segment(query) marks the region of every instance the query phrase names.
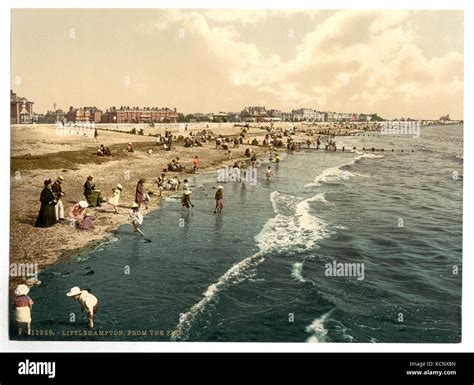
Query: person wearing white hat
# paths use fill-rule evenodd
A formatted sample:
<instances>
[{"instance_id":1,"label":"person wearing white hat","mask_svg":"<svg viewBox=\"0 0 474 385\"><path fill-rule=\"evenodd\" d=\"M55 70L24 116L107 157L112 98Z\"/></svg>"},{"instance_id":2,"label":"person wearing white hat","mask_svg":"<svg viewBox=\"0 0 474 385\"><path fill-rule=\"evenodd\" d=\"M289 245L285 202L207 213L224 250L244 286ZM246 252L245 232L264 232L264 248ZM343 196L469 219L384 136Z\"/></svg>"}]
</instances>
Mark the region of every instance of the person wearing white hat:
<instances>
[{"instance_id":1,"label":"person wearing white hat","mask_svg":"<svg viewBox=\"0 0 474 385\"><path fill-rule=\"evenodd\" d=\"M215 208L214 213L220 213L222 210L224 206L223 195L223 186L218 186L215 196L216 205Z\"/></svg>"},{"instance_id":2,"label":"person wearing white hat","mask_svg":"<svg viewBox=\"0 0 474 385\"><path fill-rule=\"evenodd\" d=\"M83 200L82 200L73 205L70 210L68 214L71 220L71 223L80 225L84 218L85 217L86 209L88 205L87 201Z\"/></svg>"},{"instance_id":3,"label":"person wearing white hat","mask_svg":"<svg viewBox=\"0 0 474 385\"><path fill-rule=\"evenodd\" d=\"M80 303L82 312L85 308L86 312L87 310L88 326L91 330L94 326L93 319L98 310L99 302L97 298L87 290L82 290L76 286L72 288L66 295L75 299Z\"/></svg>"},{"instance_id":4,"label":"person wearing white hat","mask_svg":"<svg viewBox=\"0 0 474 385\"><path fill-rule=\"evenodd\" d=\"M142 225L143 221L143 215L140 209L140 208L139 204L135 202L131 205L131 209L129 215L130 220L131 218L131 223L133 226L135 230L135 232L138 232L143 238L144 234L142 230L141 231L140 225Z\"/></svg>"},{"instance_id":5,"label":"person wearing white hat","mask_svg":"<svg viewBox=\"0 0 474 385\"><path fill-rule=\"evenodd\" d=\"M189 212L189 210L190 206L194 208L194 206L191 202L190 197L192 193L192 191L188 189L184 191L182 199L182 208L186 207Z\"/></svg>"},{"instance_id":6,"label":"person wearing white hat","mask_svg":"<svg viewBox=\"0 0 474 385\"><path fill-rule=\"evenodd\" d=\"M115 215L119 213L117 207L119 204L121 193L123 189L122 185L121 184L117 184L117 185L112 191L112 197L108 200L108 204L109 204L113 207Z\"/></svg>"},{"instance_id":7,"label":"person wearing white hat","mask_svg":"<svg viewBox=\"0 0 474 385\"><path fill-rule=\"evenodd\" d=\"M13 303L13 308L15 311L15 318L18 324L18 334L21 335L22 333L22 326L26 324L26 329L27 335L31 334L30 326L32 321L31 316L31 309L33 304L33 300L28 296L29 290L28 286L21 284L16 287L14 292L15 296L16 296Z\"/></svg>"}]
</instances>

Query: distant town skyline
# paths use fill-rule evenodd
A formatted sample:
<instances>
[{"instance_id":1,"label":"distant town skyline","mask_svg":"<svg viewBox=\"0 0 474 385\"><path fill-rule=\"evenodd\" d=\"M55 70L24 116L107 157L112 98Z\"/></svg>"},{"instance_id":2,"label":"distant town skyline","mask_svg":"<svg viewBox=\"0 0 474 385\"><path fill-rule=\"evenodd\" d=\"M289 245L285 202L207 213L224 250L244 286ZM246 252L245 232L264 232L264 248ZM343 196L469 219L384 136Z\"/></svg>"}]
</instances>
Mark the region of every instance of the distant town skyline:
<instances>
[{"instance_id":1,"label":"distant town skyline","mask_svg":"<svg viewBox=\"0 0 474 385\"><path fill-rule=\"evenodd\" d=\"M174 108L183 113L231 111L240 111L246 106L264 106L285 111L301 108L339 112L376 113L387 118L408 117L422 119L437 119L448 112L453 119L463 119L464 60L463 45L463 11L297 10L211 10L49 9L38 10L18 9L12 11L11 89L34 102L34 112L41 113L58 108L94 106L104 110L110 106L156 106Z\"/></svg>"}]
</instances>

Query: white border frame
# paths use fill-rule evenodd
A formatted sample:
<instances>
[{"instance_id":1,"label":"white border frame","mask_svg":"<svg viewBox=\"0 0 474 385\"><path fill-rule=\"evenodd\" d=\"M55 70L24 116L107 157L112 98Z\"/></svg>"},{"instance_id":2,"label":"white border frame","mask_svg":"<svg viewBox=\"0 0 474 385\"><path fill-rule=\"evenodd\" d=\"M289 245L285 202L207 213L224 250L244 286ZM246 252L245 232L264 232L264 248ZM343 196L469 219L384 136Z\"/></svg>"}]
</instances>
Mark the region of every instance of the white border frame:
<instances>
[{"instance_id":1,"label":"white border frame","mask_svg":"<svg viewBox=\"0 0 474 385\"><path fill-rule=\"evenodd\" d=\"M468 198L474 196L473 180L473 154L465 150L474 145L474 132L471 126L473 110L467 108L473 101L471 72L464 72L465 106L464 111L464 144L464 172L463 253L462 344L416 344L396 343L392 344L330 343L317 344L297 343L255 343L127 342L55 342L33 341L29 342L9 341L8 336L8 312L3 311L9 307L8 290L9 222L9 210L5 207L0 218L1 237L0 296L0 351L33 352L63 352L67 351L94 352L211 352L273 352L277 351L292 352L468 352L474 351L474 302L472 298L474 291L474 247L472 238L468 236L474 228L474 203ZM118 4L115 2L103 0L70 0L66 1L36 0L15 1L7 0L1 2L0 23L1 65L0 110L5 117L10 116L8 101L10 86L10 20L12 8L304 8L327 9L453 9L464 10L464 68L474 68L472 58L473 2L454 0L448 1L392 0L383 2L371 0L353 1L344 0L320 1L286 0L262 0L257 3L253 0L230 0L223 3L216 0L201 0L195 3L190 0L164 0L155 3L145 0L136 0ZM5 166L1 168L2 180L10 182L10 121L5 118L0 134L0 159ZM8 189L0 189L0 202L6 202L9 209L10 194Z\"/></svg>"}]
</instances>

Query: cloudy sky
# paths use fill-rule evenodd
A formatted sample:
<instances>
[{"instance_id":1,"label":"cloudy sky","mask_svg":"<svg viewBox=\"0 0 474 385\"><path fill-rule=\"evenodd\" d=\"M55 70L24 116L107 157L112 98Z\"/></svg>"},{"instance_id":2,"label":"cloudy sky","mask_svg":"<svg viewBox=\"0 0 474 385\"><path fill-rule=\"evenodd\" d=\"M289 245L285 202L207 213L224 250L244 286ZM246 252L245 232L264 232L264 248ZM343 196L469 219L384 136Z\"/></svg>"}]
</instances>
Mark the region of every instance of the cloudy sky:
<instances>
[{"instance_id":1,"label":"cloudy sky","mask_svg":"<svg viewBox=\"0 0 474 385\"><path fill-rule=\"evenodd\" d=\"M16 10L12 11L11 86L16 93L35 101L35 112L44 112L55 104L64 110L70 106L95 105L103 109L112 105L167 106L186 112L238 111L249 105L262 105L287 111L299 107L348 112L378 113L384 117L436 118L449 112L453 118L463 119L463 11L278 10Z\"/></svg>"}]
</instances>

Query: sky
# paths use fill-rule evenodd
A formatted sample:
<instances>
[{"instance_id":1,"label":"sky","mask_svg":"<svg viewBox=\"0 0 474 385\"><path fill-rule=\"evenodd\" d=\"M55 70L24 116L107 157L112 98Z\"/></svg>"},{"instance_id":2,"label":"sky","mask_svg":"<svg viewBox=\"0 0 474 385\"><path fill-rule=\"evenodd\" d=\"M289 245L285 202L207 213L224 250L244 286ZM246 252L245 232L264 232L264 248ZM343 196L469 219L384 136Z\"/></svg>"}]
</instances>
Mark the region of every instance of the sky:
<instances>
[{"instance_id":1,"label":"sky","mask_svg":"<svg viewBox=\"0 0 474 385\"><path fill-rule=\"evenodd\" d=\"M325 111L376 113L385 118L411 117L417 119L436 119L448 112L453 119L463 119L464 63L464 24L462 11L426 11L277 9L37 9L12 9L11 42L11 88L19 95L34 101L34 112L43 113L56 107L66 110L71 106L96 106L104 110L111 106L151 106L176 108L183 113L201 112L240 111L247 106L264 106L285 111L305 107Z\"/></svg>"}]
</instances>

